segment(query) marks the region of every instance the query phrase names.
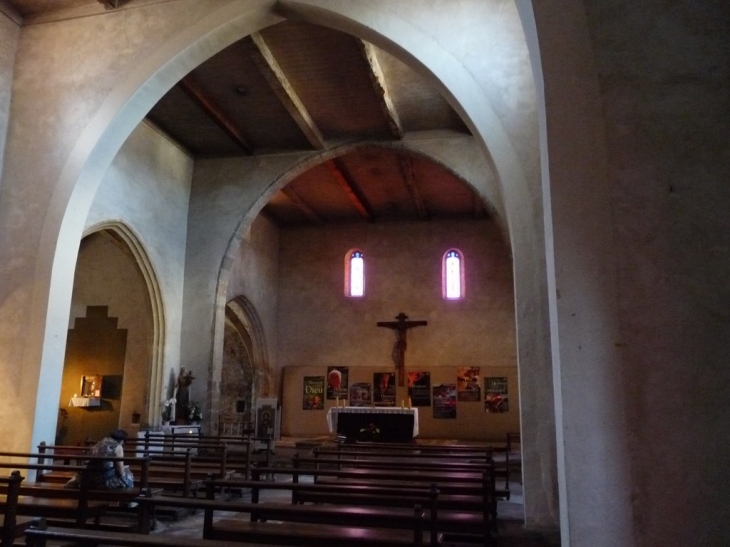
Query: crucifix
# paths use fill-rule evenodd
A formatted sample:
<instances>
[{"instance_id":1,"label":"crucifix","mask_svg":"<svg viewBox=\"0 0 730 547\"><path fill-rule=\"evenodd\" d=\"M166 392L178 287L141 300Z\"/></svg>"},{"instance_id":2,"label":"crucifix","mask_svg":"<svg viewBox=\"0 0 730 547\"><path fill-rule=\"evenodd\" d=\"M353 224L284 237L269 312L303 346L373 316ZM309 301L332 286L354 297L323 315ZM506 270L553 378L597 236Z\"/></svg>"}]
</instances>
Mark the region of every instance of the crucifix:
<instances>
[{"instance_id":1,"label":"crucifix","mask_svg":"<svg viewBox=\"0 0 730 547\"><path fill-rule=\"evenodd\" d=\"M407 330L419 326L426 326L428 321L408 321L408 316L402 312L394 318L398 321L377 322L377 326L393 329L396 333L397 338L393 349L392 356L398 372L398 385L403 387L404 383L405 353L407 344Z\"/></svg>"}]
</instances>

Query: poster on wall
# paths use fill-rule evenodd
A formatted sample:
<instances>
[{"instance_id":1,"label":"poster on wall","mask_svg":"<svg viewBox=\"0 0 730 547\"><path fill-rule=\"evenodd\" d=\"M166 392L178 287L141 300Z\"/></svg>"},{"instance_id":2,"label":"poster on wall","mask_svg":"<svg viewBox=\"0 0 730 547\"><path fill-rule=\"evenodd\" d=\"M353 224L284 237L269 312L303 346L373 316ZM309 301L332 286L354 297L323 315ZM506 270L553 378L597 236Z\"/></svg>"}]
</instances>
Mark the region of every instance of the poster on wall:
<instances>
[{"instance_id":1,"label":"poster on wall","mask_svg":"<svg viewBox=\"0 0 730 547\"><path fill-rule=\"evenodd\" d=\"M341 367L331 366L327 368L327 388L326 397L328 400L347 399L348 393L348 367Z\"/></svg>"},{"instance_id":2,"label":"poster on wall","mask_svg":"<svg viewBox=\"0 0 730 547\"><path fill-rule=\"evenodd\" d=\"M485 411L488 413L505 413L509 411L508 382L507 377L485 377Z\"/></svg>"},{"instance_id":3,"label":"poster on wall","mask_svg":"<svg viewBox=\"0 0 730 547\"><path fill-rule=\"evenodd\" d=\"M349 406L362 407L368 407L372 405L371 388L371 384L363 382L364 383L354 383L350 385L349 392Z\"/></svg>"},{"instance_id":4,"label":"poster on wall","mask_svg":"<svg viewBox=\"0 0 730 547\"><path fill-rule=\"evenodd\" d=\"M395 372L379 372L374 374L373 391L373 402L376 407L396 407L396 395Z\"/></svg>"},{"instance_id":5,"label":"poster on wall","mask_svg":"<svg viewBox=\"0 0 730 547\"><path fill-rule=\"evenodd\" d=\"M253 449L257 450L266 448L266 443L263 439L280 439L280 431L281 413L277 398L258 398L255 403L254 412L254 425L255 437L262 439L254 442Z\"/></svg>"},{"instance_id":6,"label":"poster on wall","mask_svg":"<svg viewBox=\"0 0 730 547\"><path fill-rule=\"evenodd\" d=\"M408 371L408 394L410 407L426 407L431 406L431 391L430 372L426 372Z\"/></svg>"},{"instance_id":7,"label":"poster on wall","mask_svg":"<svg viewBox=\"0 0 730 547\"><path fill-rule=\"evenodd\" d=\"M457 367L457 397L459 402L479 402L481 399L481 389L479 379L480 367Z\"/></svg>"},{"instance_id":8,"label":"poster on wall","mask_svg":"<svg viewBox=\"0 0 730 547\"><path fill-rule=\"evenodd\" d=\"M305 376L303 379L303 410L324 410L324 402L325 380L324 376Z\"/></svg>"},{"instance_id":9,"label":"poster on wall","mask_svg":"<svg viewBox=\"0 0 730 547\"><path fill-rule=\"evenodd\" d=\"M255 436L263 438L275 438L275 434L277 421L277 412L278 402L276 398L260 398L256 400L255 425Z\"/></svg>"},{"instance_id":10,"label":"poster on wall","mask_svg":"<svg viewBox=\"0 0 730 547\"><path fill-rule=\"evenodd\" d=\"M433 418L438 419L454 419L457 417L456 406L457 399L456 394L456 384L442 384L433 387Z\"/></svg>"}]
</instances>

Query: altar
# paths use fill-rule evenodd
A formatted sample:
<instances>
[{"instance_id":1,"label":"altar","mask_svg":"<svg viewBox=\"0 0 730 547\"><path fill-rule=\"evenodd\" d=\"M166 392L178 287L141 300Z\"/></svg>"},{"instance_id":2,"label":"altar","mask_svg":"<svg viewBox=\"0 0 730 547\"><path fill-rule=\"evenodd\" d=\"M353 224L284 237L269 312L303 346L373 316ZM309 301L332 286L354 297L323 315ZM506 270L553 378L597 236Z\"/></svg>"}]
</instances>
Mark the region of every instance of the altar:
<instances>
[{"instance_id":1,"label":"altar","mask_svg":"<svg viewBox=\"0 0 730 547\"><path fill-rule=\"evenodd\" d=\"M382 442L408 442L419 434L418 408L378 407L347 407L333 407L328 410L326 418L329 431L346 437L349 443L364 439Z\"/></svg>"}]
</instances>

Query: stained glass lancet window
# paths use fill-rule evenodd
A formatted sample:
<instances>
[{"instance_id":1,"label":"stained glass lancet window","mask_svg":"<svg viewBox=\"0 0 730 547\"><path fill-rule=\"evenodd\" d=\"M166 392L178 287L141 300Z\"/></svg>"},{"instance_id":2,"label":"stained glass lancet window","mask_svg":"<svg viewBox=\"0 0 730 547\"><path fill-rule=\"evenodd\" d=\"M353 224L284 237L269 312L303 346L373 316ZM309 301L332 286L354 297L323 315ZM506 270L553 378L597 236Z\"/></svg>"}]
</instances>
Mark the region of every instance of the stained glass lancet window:
<instances>
[{"instance_id":1,"label":"stained glass lancet window","mask_svg":"<svg viewBox=\"0 0 730 547\"><path fill-rule=\"evenodd\" d=\"M443 258L442 271L442 284L443 298L451 300L460 299L464 297L464 262L462 253L456 249L451 249L445 253Z\"/></svg>"},{"instance_id":2,"label":"stained glass lancet window","mask_svg":"<svg viewBox=\"0 0 730 547\"><path fill-rule=\"evenodd\" d=\"M364 274L364 255L362 251L355 249L348 252L346 257L345 294L350 297L360 297L364 296L364 285L365 281Z\"/></svg>"}]
</instances>

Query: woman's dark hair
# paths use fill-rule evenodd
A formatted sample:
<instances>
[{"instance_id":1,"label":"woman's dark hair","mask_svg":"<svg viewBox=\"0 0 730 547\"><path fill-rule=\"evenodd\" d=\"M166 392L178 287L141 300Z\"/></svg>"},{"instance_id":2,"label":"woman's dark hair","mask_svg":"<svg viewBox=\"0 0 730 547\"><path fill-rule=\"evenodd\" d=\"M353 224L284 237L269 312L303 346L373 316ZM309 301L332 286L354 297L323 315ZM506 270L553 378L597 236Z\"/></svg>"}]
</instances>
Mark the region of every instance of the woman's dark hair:
<instances>
[{"instance_id":1,"label":"woman's dark hair","mask_svg":"<svg viewBox=\"0 0 730 547\"><path fill-rule=\"evenodd\" d=\"M118 429L118 430L110 432L109 436L113 439L119 442L125 441L128 437L128 435L126 431L122 429Z\"/></svg>"}]
</instances>

